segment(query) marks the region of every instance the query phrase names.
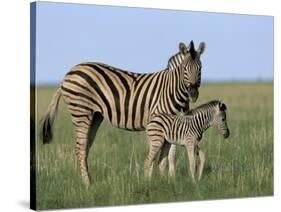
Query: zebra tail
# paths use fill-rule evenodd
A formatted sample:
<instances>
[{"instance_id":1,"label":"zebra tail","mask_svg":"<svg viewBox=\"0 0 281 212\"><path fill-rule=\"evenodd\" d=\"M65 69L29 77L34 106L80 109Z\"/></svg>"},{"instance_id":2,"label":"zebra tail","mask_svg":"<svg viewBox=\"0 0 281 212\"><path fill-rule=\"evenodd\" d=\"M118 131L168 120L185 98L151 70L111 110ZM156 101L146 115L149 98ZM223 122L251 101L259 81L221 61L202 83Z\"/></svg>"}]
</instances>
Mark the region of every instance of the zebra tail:
<instances>
[{"instance_id":1,"label":"zebra tail","mask_svg":"<svg viewBox=\"0 0 281 212\"><path fill-rule=\"evenodd\" d=\"M42 125L40 133L41 140L43 141L43 144L46 144L51 142L52 141L53 133L52 134L53 128L53 124L57 111L59 105L59 101L61 96L61 88L58 88L54 95L53 96L51 101L49 105L46 113L42 121L43 122Z\"/></svg>"}]
</instances>

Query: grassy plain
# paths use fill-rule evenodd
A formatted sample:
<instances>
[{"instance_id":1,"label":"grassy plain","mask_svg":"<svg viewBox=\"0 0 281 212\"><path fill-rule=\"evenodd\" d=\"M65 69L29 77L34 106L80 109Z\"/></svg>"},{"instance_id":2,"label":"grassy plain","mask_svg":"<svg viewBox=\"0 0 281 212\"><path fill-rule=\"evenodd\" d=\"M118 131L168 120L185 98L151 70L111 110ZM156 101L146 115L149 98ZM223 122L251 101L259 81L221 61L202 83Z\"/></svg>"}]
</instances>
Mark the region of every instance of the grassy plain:
<instances>
[{"instance_id":1,"label":"grassy plain","mask_svg":"<svg viewBox=\"0 0 281 212\"><path fill-rule=\"evenodd\" d=\"M204 135L200 146L206 153L206 164L202 180L198 184L193 184L188 174L186 153L182 147L177 148L176 178L173 182L168 177L160 178L157 166L151 182L147 183L143 176L143 163L148 150L147 140L144 132L129 132L111 127L108 122L104 121L97 134L96 139L89 156L89 168L92 179L92 185L87 191L81 183L78 164L74 152L75 144L70 116L66 109L65 104L61 101L58 115L55 122L53 143L44 146L38 136L36 138L36 145L37 209L91 207L136 204L215 199L248 197L273 195L273 83L225 83L221 84L206 84L201 87L198 102L191 105L192 108L210 100L219 99L223 100L227 106L228 124L231 132L229 139L225 140L213 129L208 130ZM38 119L36 124L38 130L39 121L45 112L56 87L38 87L37 92L37 109Z\"/></svg>"}]
</instances>

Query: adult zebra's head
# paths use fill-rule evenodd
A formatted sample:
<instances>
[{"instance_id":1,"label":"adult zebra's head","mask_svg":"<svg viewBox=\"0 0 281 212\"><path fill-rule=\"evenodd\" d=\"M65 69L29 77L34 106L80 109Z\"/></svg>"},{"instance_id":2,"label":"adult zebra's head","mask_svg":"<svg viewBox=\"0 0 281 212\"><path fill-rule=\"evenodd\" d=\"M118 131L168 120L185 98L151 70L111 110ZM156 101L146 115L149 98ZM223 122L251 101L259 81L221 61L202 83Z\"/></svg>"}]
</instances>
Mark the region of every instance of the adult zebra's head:
<instances>
[{"instance_id":1,"label":"adult zebra's head","mask_svg":"<svg viewBox=\"0 0 281 212\"><path fill-rule=\"evenodd\" d=\"M201 63L200 56L204 53L205 47L205 43L201 42L197 50L195 50L193 41L191 41L188 47L183 43L181 42L179 45L179 51L175 56L171 57L168 63L168 68L171 70L175 70L175 69L180 71L180 75L183 80L182 89L186 91L187 92L189 97L192 102L196 102L197 98L198 98L199 92L198 90L201 84Z\"/></svg>"}]
</instances>

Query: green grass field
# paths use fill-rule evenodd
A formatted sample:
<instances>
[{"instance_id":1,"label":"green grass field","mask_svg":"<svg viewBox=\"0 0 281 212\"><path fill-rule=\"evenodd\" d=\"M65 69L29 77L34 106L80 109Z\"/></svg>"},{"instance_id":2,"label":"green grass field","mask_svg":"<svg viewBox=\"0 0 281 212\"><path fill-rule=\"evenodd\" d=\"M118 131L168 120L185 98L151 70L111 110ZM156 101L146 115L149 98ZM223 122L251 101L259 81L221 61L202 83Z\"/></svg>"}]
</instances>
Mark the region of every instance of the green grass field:
<instances>
[{"instance_id":1,"label":"green grass field","mask_svg":"<svg viewBox=\"0 0 281 212\"><path fill-rule=\"evenodd\" d=\"M206 164L202 180L198 184L193 184L187 170L187 159L184 148L178 146L176 168L176 177L174 181L166 177L160 178L158 168L154 167L154 174L151 182L146 182L143 175L143 165L148 149L146 137L144 132L130 132L114 128L105 120L98 132L96 139L89 156L89 168L92 179L92 186L87 191L81 182L78 163L74 151L75 144L70 116L62 100L61 102L58 115L55 122L53 143L44 146L38 136L36 138L36 149L37 205L37 209L70 208L138 204L212 199L233 198L273 195L273 83L230 83L228 84L206 84L201 87L199 98L196 104L191 104L192 108L210 100L219 99L224 101L228 107L227 114L230 137L225 141L214 129L210 129L205 133L201 142L201 148L206 152ZM56 88L50 87L42 87L37 89L37 111L38 117L36 128L45 111Z\"/></svg>"}]
</instances>

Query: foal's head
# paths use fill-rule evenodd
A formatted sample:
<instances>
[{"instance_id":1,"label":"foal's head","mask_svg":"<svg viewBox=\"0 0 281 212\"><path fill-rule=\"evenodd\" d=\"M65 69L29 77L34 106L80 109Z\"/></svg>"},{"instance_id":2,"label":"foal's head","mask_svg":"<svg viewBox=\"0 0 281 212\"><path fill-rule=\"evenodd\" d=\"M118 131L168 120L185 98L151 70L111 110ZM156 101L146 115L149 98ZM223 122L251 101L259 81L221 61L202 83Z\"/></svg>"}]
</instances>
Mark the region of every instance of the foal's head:
<instances>
[{"instance_id":1,"label":"foal's head","mask_svg":"<svg viewBox=\"0 0 281 212\"><path fill-rule=\"evenodd\" d=\"M217 128L220 134L222 134L225 139L229 137L230 132L227 124L226 115L226 111L227 107L226 106L223 102L219 101L218 101L215 107L215 110L213 118L212 125L213 126Z\"/></svg>"}]
</instances>

